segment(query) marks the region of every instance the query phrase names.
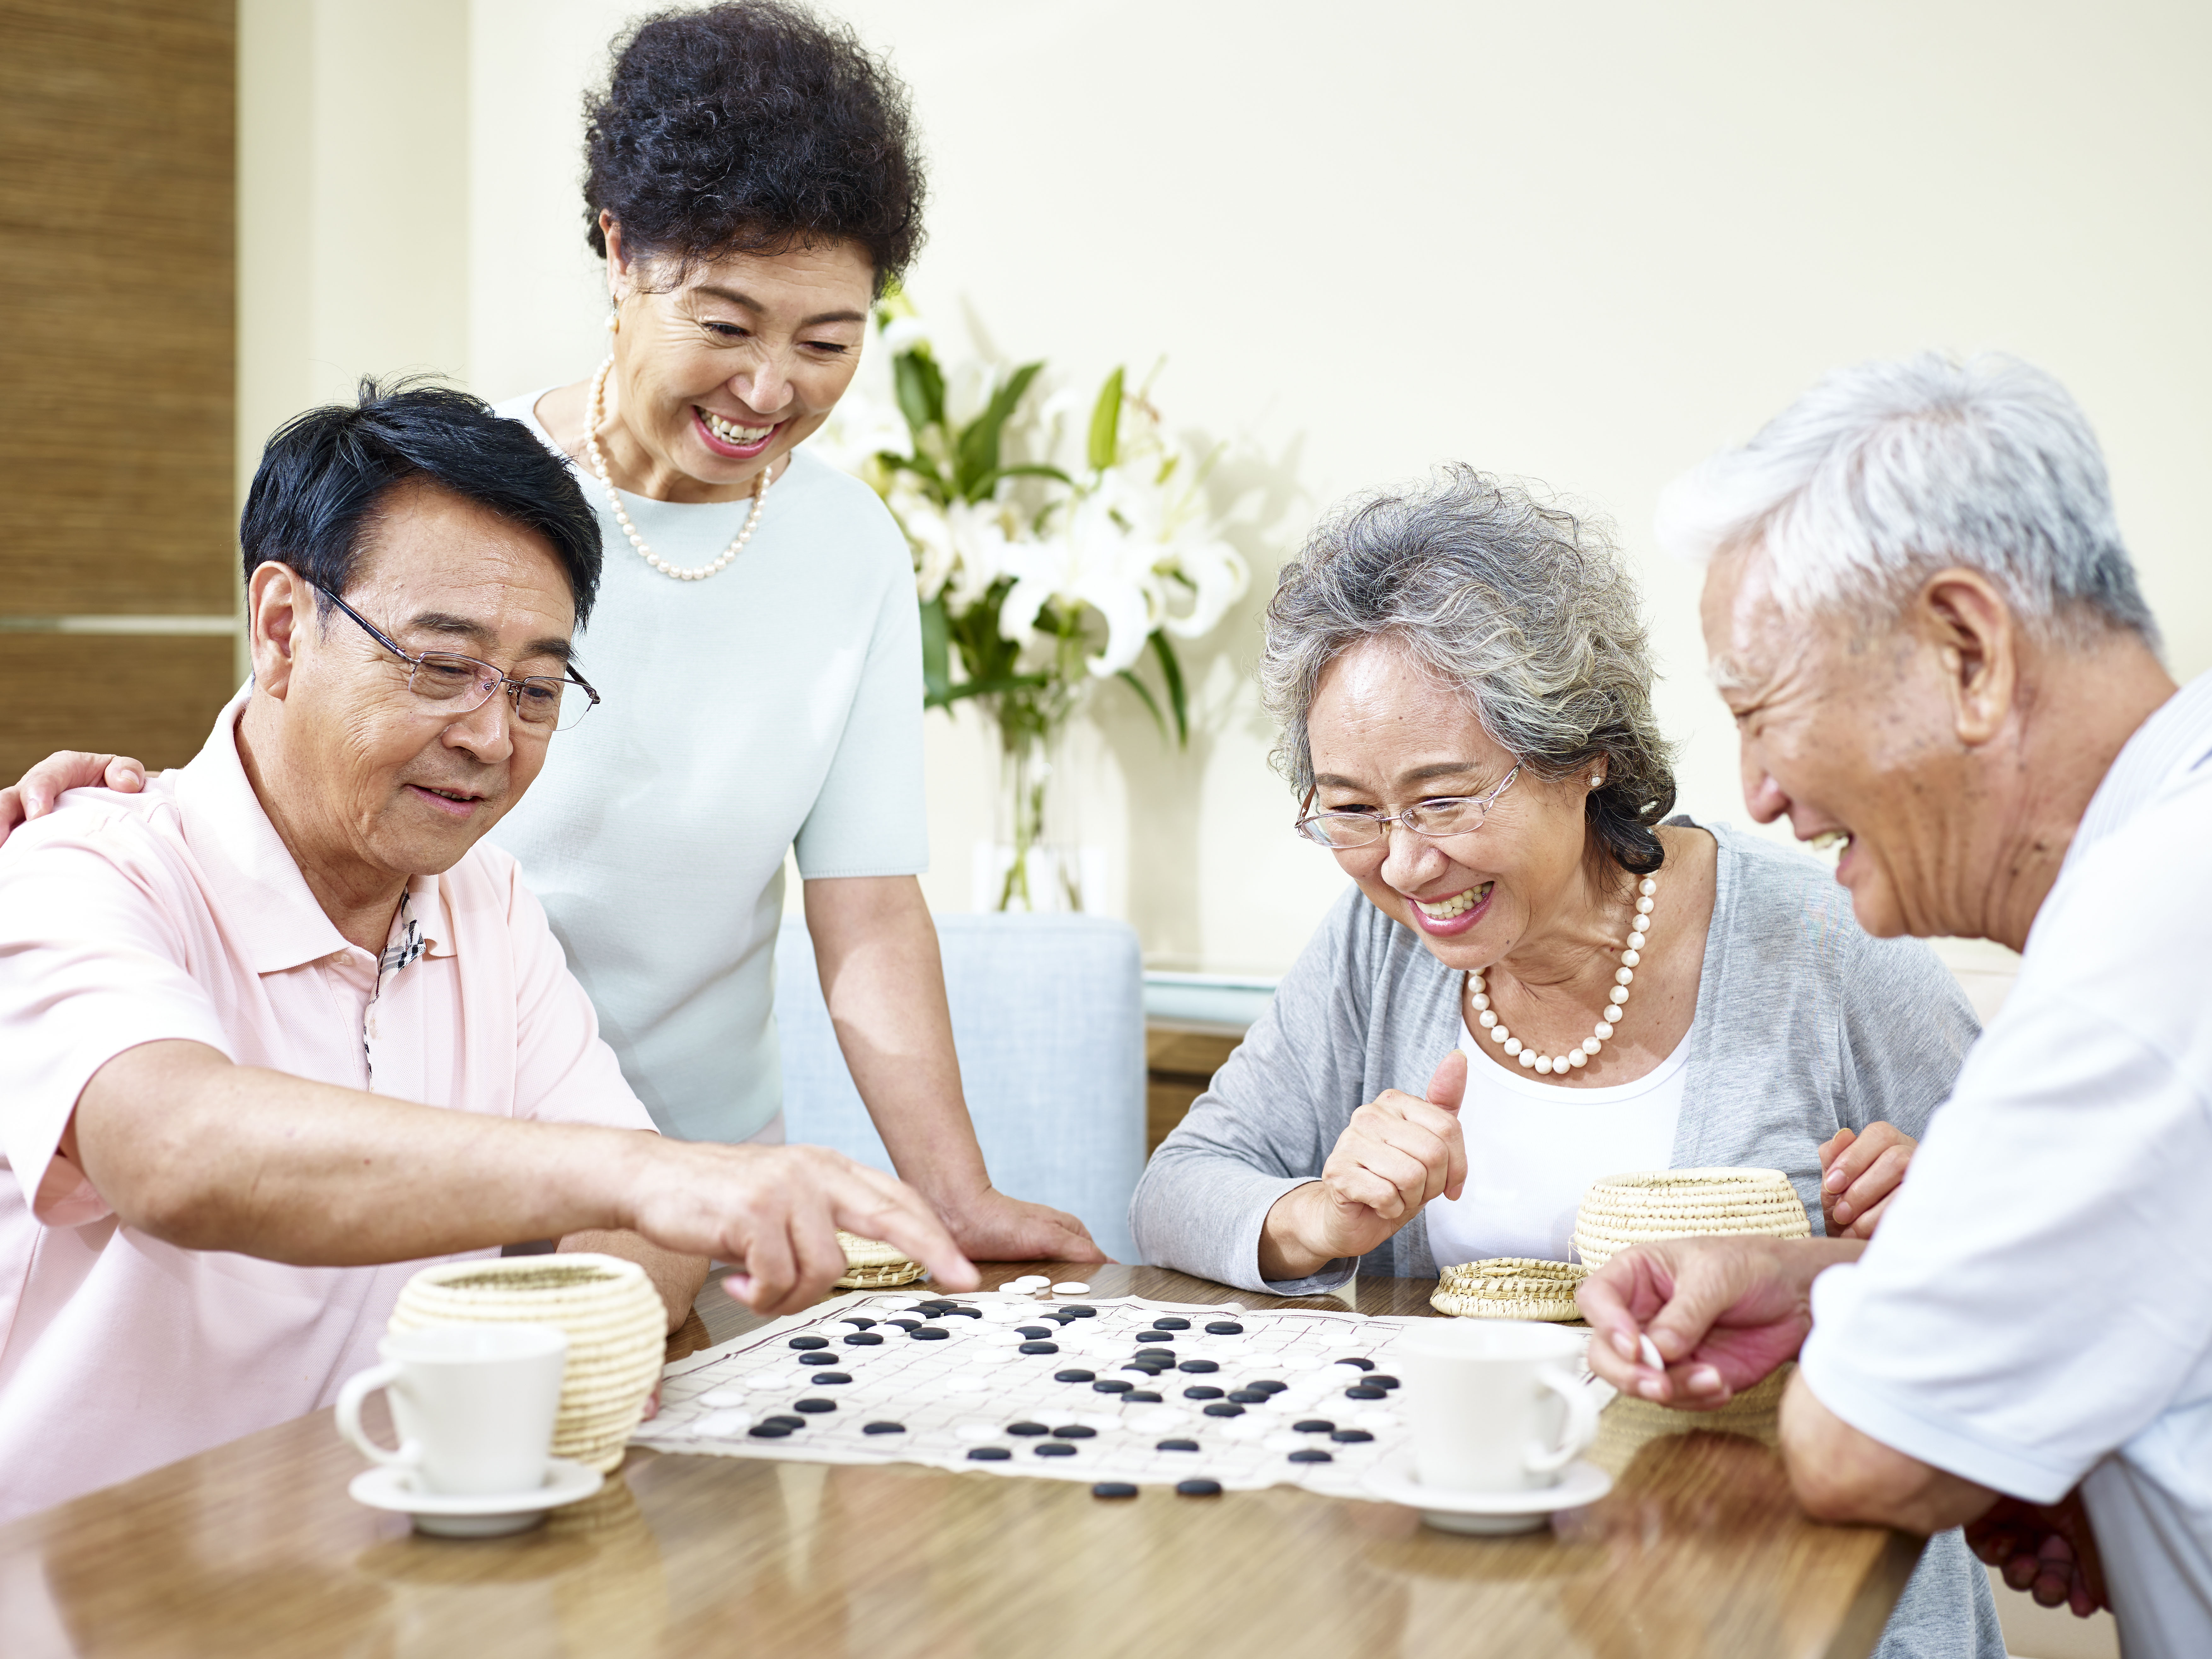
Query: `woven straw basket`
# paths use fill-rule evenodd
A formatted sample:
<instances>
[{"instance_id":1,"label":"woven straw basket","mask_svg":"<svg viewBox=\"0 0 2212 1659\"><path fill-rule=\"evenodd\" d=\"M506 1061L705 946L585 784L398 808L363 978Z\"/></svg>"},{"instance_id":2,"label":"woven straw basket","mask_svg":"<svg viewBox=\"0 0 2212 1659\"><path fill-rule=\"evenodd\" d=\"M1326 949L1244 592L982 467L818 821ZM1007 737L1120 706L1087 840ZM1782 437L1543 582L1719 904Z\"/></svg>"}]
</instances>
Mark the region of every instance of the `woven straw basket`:
<instances>
[{"instance_id":1,"label":"woven straw basket","mask_svg":"<svg viewBox=\"0 0 2212 1659\"><path fill-rule=\"evenodd\" d=\"M1753 1169L1687 1169L1613 1175L1588 1188L1577 1212L1572 1243L1583 1267L1594 1272L1621 1249L1643 1242L1692 1235L1738 1234L1790 1237L1807 1237L1811 1233L1805 1208L1787 1178L1779 1170Z\"/></svg>"},{"instance_id":2,"label":"woven straw basket","mask_svg":"<svg viewBox=\"0 0 2212 1659\"><path fill-rule=\"evenodd\" d=\"M1446 1267L1440 1271L1438 1285L1431 1304L1439 1313L1463 1317L1564 1322L1582 1318L1573 1291L1587 1270L1575 1264L1524 1258L1496 1258Z\"/></svg>"},{"instance_id":3,"label":"woven straw basket","mask_svg":"<svg viewBox=\"0 0 2212 1659\"><path fill-rule=\"evenodd\" d=\"M551 1454L606 1472L617 1468L663 1366L666 1334L665 1305L639 1265L615 1256L580 1252L459 1261L424 1268L407 1282L392 1316L389 1328L401 1332L439 1324L517 1322L550 1324L568 1333L569 1346Z\"/></svg>"},{"instance_id":4,"label":"woven straw basket","mask_svg":"<svg viewBox=\"0 0 2212 1659\"><path fill-rule=\"evenodd\" d=\"M891 1244L867 1239L839 1229L836 1237L847 1259L847 1272L834 1283L843 1288L890 1288L913 1282L921 1278L926 1270Z\"/></svg>"}]
</instances>

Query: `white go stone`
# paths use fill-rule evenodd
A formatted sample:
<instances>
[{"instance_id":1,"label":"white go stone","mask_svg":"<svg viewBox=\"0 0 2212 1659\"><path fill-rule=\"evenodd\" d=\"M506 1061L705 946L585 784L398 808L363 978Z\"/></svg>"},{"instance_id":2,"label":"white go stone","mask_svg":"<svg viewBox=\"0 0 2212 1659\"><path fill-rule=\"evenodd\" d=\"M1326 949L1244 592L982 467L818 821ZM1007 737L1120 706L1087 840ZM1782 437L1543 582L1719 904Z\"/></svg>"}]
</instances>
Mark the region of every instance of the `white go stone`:
<instances>
[{"instance_id":1,"label":"white go stone","mask_svg":"<svg viewBox=\"0 0 2212 1659\"><path fill-rule=\"evenodd\" d=\"M1078 1281L1065 1281L1054 1284L1051 1288L1055 1295L1065 1296L1080 1296L1089 1294L1091 1288L1087 1283Z\"/></svg>"},{"instance_id":2,"label":"white go stone","mask_svg":"<svg viewBox=\"0 0 2212 1659\"><path fill-rule=\"evenodd\" d=\"M1260 1439L1268 1432L1264 1425L1243 1419L1231 1420L1217 1431L1223 1438L1234 1442L1248 1442Z\"/></svg>"},{"instance_id":3,"label":"white go stone","mask_svg":"<svg viewBox=\"0 0 2212 1659\"><path fill-rule=\"evenodd\" d=\"M1074 1421L1103 1432L1108 1431L1118 1430L1123 1426L1121 1419L1118 1414L1093 1412L1080 1412L1074 1414Z\"/></svg>"},{"instance_id":4,"label":"white go stone","mask_svg":"<svg viewBox=\"0 0 2212 1659\"><path fill-rule=\"evenodd\" d=\"M952 1430L955 1437L964 1443L979 1443L1000 1437L1000 1428L994 1424L971 1421L957 1424Z\"/></svg>"},{"instance_id":5,"label":"white go stone","mask_svg":"<svg viewBox=\"0 0 2212 1659\"><path fill-rule=\"evenodd\" d=\"M687 1433L704 1437L732 1437L743 1434L751 1427L754 1420L750 1413L744 1410L726 1409L715 1412L695 1420L684 1426Z\"/></svg>"},{"instance_id":6,"label":"white go stone","mask_svg":"<svg viewBox=\"0 0 2212 1659\"><path fill-rule=\"evenodd\" d=\"M1292 1431L1278 1430L1267 1434L1261 1443L1263 1449L1274 1452L1285 1452L1299 1449L1309 1443L1309 1437Z\"/></svg>"}]
</instances>

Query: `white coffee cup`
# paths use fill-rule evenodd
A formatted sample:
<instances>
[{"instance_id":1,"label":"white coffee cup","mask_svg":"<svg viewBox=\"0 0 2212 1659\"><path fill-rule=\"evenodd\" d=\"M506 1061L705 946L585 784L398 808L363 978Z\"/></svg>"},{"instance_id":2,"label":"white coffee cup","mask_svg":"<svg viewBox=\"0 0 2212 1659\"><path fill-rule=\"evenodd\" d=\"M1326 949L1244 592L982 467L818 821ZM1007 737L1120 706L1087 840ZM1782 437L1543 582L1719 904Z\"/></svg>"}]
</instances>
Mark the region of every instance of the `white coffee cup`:
<instances>
[{"instance_id":1,"label":"white coffee cup","mask_svg":"<svg viewBox=\"0 0 2212 1659\"><path fill-rule=\"evenodd\" d=\"M335 1410L339 1430L359 1451L377 1462L410 1471L416 1490L447 1495L500 1495L534 1491L544 1483L567 1359L568 1334L554 1326L524 1323L449 1324L386 1334L378 1346L384 1363L356 1374L343 1384ZM361 1410L369 1394L385 1389L401 1444L391 1450L373 1441L361 1425Z\"/></svg>"},{"instance_id":2,"label":"white coffee cup","mask_svg":"<svg viewBox=\"0 0 2212 1659\"><path fill-rule=\"evenodd\" d=\"M1391 1361L1402 1375L1405 1406L1411 1425L1415 1476L1422 1486L1457 1492L1491 1492L1546 1488L1556 1484L1560 1471L1596 1437L1598 1407L1579 1376L1586 1334L1540 1322L1438 1319L1414 1322L1395 1346Z\"/></svg>"}]
</instances>

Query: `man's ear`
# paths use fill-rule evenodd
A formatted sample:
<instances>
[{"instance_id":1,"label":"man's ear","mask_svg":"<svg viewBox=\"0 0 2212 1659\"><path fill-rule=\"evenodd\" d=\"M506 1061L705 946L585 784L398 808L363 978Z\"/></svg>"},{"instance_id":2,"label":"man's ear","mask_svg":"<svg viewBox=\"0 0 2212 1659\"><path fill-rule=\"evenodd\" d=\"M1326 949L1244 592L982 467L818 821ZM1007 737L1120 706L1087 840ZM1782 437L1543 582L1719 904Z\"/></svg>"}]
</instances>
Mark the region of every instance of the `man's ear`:
<instances>
[{"instance_id":1,"label":"man's ear","mask_svg":"<svg viewBox=\"0 0 2212 1659\"><path fill-rule=\"evenodd\" d=\"M255 568L248 580L246 595L250 651L256 687L281 701L287 696L301 639L317 624L313 592L307 581L288 566L270 561Z\"/></svg>"},{"instance_id":2,"label":"man's ear","mask_svg":"<svg viewBox=\"0 0 2212 1659\"><path fill-rule=\"evenodd\" d=\"M1939 654L1952 703L1954 732L1962 744L1972 749L1993 741L2012 715L2019 683L2021 637L2017 617L2005 598L1984 574L1961 568L1938 571L1923 585L1914 605L1914 623L1923 639Z\"/></svg>"}]
</instances>

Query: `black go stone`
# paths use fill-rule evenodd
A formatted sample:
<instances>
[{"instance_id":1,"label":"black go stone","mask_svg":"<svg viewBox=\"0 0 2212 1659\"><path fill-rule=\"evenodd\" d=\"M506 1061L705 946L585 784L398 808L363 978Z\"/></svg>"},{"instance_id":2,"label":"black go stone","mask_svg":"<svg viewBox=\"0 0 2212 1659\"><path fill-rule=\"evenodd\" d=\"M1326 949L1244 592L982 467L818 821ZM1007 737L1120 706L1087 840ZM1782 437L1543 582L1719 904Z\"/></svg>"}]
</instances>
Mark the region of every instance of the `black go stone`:
<instances>
[{"instance_id":1,"label":"black go stone","mask_svg":"<svg viewBox=\"0 0 2212 1659\"><path fill-rule=\"evenodd\" d=\"M1372 1371L1374 1368L1374 1361L1362 1358L1349 1358L1334 1363L1349 1365L1364 1371Z\"/></svg>"},{"instance_id":2,"label":"black go stone","mask_svg":"<svg viewBox=\"0 0 2212 1659\"><path fill-rule=\"evenodd\" d=\"M1190 1328L1189 1319L1177 1316L1157 1317L1153 1322L1154 1328L1162 1331L1184 1331Z\"/></svg>"},{"instance_id":3,"label":"black go stone","mask_svg":"<svg viewBox=\"0 0 2212 1659\"><path fill-rule=\"evenodd\" d=\"M906 1432L903 1424L879 1419L864 1425L863 1432L868 1435L893 1434Z\"/></svg>"},{"instance_id":4,"label":"black go stone","mask_svg":"<svg viewBox=\"0 0 2212 1659\"><path fill-rule=\"evenodd\" d=\"M1249 1388L1239 1388L1230 1391L1227 1396L1229 1400L1243 1404L1262 1403L1269 1397L1265 1391Z\"/></svg>"},{"instance_id":5,"label":"black go stone","mask_svg":"<svg viewBox=\"0 0 2212 1659\"><path fill-rule=\"evenodd\" d=\"M881 1335L872 1332L860 1331L846 1337L842 1340L847 1346L880 1346L884 1340Z\"/></svg>"},{"instance_id":6,"label":"black go stone","mask_svg":"<svg viewBox=\"0 0 2212 1659\"><path fill-rule=\"evenodd\" d=\"M1292 1425L1296 1431L1304 1433L1333 1433L1335 1426L1332 1420L1318 1419L1301 1419Z\"/></svg>"},{"instance_id":7,"label":"black go stone","mask_svg":"<svg viewBox=\"0 0 2212 1659\"><path fill-rule=\"evenodd\" d=\"M875 1323L874 1320L861 1316L849 1316L842 1317L838 1322L845 1323L854 1328L858 1330L866 1330Z\"/></svg>"},{"instance_id":8,"label":"black go stone","mask_svg":"<svg viewBox=\"0 0 2212 1659\"><path fill-rule=\"evenodd\" d=\"M1206 1334L1218 1335L1232 1335L1243 1334L1245 1328L1242 1324L1233 1321L1218 1321L1207 1323L1204 1328Z\"/></svg>"},{"instance_id":9,"label":"black go stone","mask_svg":"<svg viewBox=\"0 0 2212 1659\"><path fill-rule=\"evenodd\" d=\"M1364 1385L1356 1385L1344 1389L1345 1397L1348 1399L1368 1401L1387 1399L1387 1390Z\"/></svg>"},{"instance_id":10,"label":"black go stone","mask_svg":"<svg viewBox=\"0 0 2212 1659\"><path fill-rule=\"evenodd\" d=\"M1095 1380L1095 1373L1088 1369L1073 1368L1055 1372L1054 1380L1066 1383L1078 1383L1089 1382Z\"/></svg>"},{"instance_id":11,"label":"black go stone","mask_svg":"<svg viewBox=\"0 0 2212 1659\"><path fill-rule=\"evenodd\" d=\"M1051 1433L1054 1437L1063 1440L1085 1439L1094 1437L1097 1431L1089 1426L1081 1425L1064 1425L1052 1430Z\"/></svg>"},{"instance_id":12,"label":"black go stone","mask_svg":"<svg viewBox=\"0 0 2212 1659\"><path fill-rule=\"evenodd\" d=\"M1212 1417L1225 1418L1243 1415L1244 1407L1224 1400L1206 1404L1202 1408L1204 1414Z\"/></svg>"},{"instance_id":13,"label":"black go stone","mask_svg":"<svg viewBox=\"0 0 2212 1659\"><path fill-rule=\"evenodd\" d=\"M911 1305L910 1310L933 1316L940 1314L958 1305L951 1301L939 1298L933 1298Z\"/></svg>"},{"instance_id":14,"label":"black go stone","mask_svg":"<svg viewBox=\"0 0 2212 1659\"><path fill-rule=\"evenodd\" d=\"M787 1437L792 1431L788 1427L764 1423L755 1426L749 1431L750 1437L772 1439Z\"/></svg>"},{"instance_id":15,"label":"black go stone","mask_svg":"<svg viewBox=\"0 0 2212 1659\"><path fill-rule=\"evenodd\" d=\"M1053 1328L1039 1325L1016 1327L1018 1334L1030 1340L1041 1340L1054 1334Z\"/></svg>"},{"instance_id":16,"label":"black go stone","mask_svg":"<svg viewBox=\"0 0 2212 1659\"><path fill-rule=\"evenodd\" d=\"M1154 1390L1133 1390L1122 1397L1127 1403L1162 1403L1163 1396Z\"/></svg>"},{"instance_id":17,"label":"black go stone","mask_svg":"<svg viewBox=\"0 0 2212 1659\"><path fill-rule=\"evenodd\" d=\"M977 1446L970 1449L966 1455L971 1461L1006 1461L1011 1458L1012 1453L1009 1449L997 1446Z\"/></svg>"},{"instance_id":18,"label":"black go stone","mask_svg":"<svg viewBox=\"0 0 2212 1659\"><path fill-rule=\"evenodd\" d=\"M980 1320L983 1317L979 1310L956 1306L948 1308L943 1310L939 1316L960 1316Z\"/></svg>"},{"instance_id":19,"label":"black go stone","mask_svg":"<svg viewBox=\"0 0 2212 1659\"><path fill-rule=\"evenodd\" d=\"M1126 1394L1133 1390L1134 1385L1125 1380L1110 1378L1093 1381L1092 1387L1094 1391L1111 1395Z\"/></svg>"},{"instance_id":20,"label":"black go stone","mask_svg":"<svg viewBox=\"0 0 2212 1659\"><path fill-rule=\"evenodd\" d=\"M1062 1304L1057 1310L1058 1314L1065 1319L1080 1319L1096 1317L1098 1310L1094 1307L1083 1304Z\"/></svg>"},{"instance_id":21,"label":"black go stone","mask_svg":"<svg viewBox=\"0 0 2212 1659\"><path fill-rule=\"evenodd\" d=\"M1026 1340L1018 1345L1018 1351L1021 1354L1037 1355L1055 1354L1060 1352L1058 1346L1051 1341L1041 1340Z\"/></svg>"},{"instance_id":22,"label":"black go stone","mask_svg":"<svg viewBox=\"0 0 2212 1659\"><path fill-rule=\"evenodd\" d=\"M1178 1482L1176 1488L1179 1495L1188 1497L1212 1497L1220 1495L1222 1488L1218 1481L1212 1479L1194 1478Z\"/></svg>"},{"instance_id":23,"label":"black go stone","mask_svg":"<svg viewBox=\"0 0 2212 1659\"><path fill-rule=\"evenodd\" d=\"M815 1396L794 1401L794 1410L802 1413L813 1414L832 1412L837 1409L836 1401Z\"/></svg>"},{"instance_id":24,"label":"black go stone","mask_svg":"<svg viewBox=\"0 0 2212 1659\"><path fill-rule=\"evenodd\" d=\"M1370 1442L1374 1437L1367 1431L1355 1428L1334 1430L1330 1436L1333 1440L1341 1443L1357 1443Z\"/></svg>"},{"instance_id":25,"label":"black go stone","mask_svg":"<svg viewBox=\"0 0 2212 1659\"><path fill-rule=\"evenodd\" d=\"M1177 1357L1172 1349L1156 1346L1143 1346L1137 1350L1134 1357L1138 1359L1152 1359L1172 1364ZM1139 1337L1141 1343L1146 1340L1146 1337Z\"/></svg>"},{"instance_id":26,"label":"black go stone","mask_svg":"<svg viewBox=\"0 0 2212 1659\"><path fill-rule=\"evenodd\" d=\"M1400 1379L1392 1376L1370 1373L1365 1378L1366 1386L1387 1390L1395 1389L1401 1386Z\"/></svg>"},{"instance_id":27,"label":"black go stone","mask_svg":"<svg viewBox=\"0 0 2212 1659\"><path fill-rule=\"evenodd\" d=\"M806 1426L805 1418L780 1413L772 1415L763 1419L764 1425L780 1427L787 1431Z\"/></svg>"},{"instance_id":28,"label":"black go stone","mask_svg":"<svg viewBox=\"0 0 2212 1659\"><path fill-rule=\"evenodd\" d=\"M1030 1421L1024 1420L1008 1425L1006 1431L1010 1435L1019 1437L1041 1437L1048 1434L1046 1425Z\"/></svg>"},{"instance_id":29,"label":"black go stone","mask_svg":"<svg viewBox=\"0 0 2212 1659\"><path fill-rule=\"evenodd\" d=\"M1247 1387L1269 1395L1286 1391L1288 1385L1278 1380L1271 1379L1259 1379L1248 1382Z\"/></svg>"},{"instance_id":30,"label":"black go stone","mask_svg":"<svg viewBox=\"0 0 2212 1659\"><path fill-rule=\"evenodd\" d=\"M1075 1455L1077 1448L1063 1441L1047 1441L1038 1444L1034 1449L1036 1455L1051 1457L1063 1457Z\"/></svg>"},{"instance_id":31,"label":"black go stone","mask_svg":"<svg viewBox=\"0 0 2212 1659\"><path fill-rule=\"evenodd\" d=\"M1223 1392L1220 1389L1209 1385L1197 1385L1185 1389L1182 1392L1184 1398L1196 1400L1218 1400L1223 1397Z\"/></svg>"},{"instance_id":32,"label":"black go stone","mask_svg":"<svg viewBox=\"0 0 2212 1659\"><path fill-rule=\"evenodd\" d=\"M1316 1448L1306 1448L1291 1452L1288 1455L1288 1461L1297 1463L1322 1463L1333 1462L1333 1455L1328 1451Z\"/></svg>"},{"instance_id":33,"label":"black go stone","mask_svg":"<svg viewBox=\"0 0 2212 1659\"><path fill-rule=\"evenodd\" d=\"M1186 1438L1170 1438L1158 1443L1156 1449L1163 1451L1196 1452L1201 1449L1197 1441Z\"/></svg>"},{"instance_id":34,"label":"black go stone","mask_svg":"<svg viewBox=\"0 0 2212 1659\"><path fill-rule=\"evenodd\" d=\"M1148 1378L1156 1377L1173 1367L1163 1366L1156 1364L1133 1360L1121 1367L1121 1370L1137 1373Z\"/></svg>"},{"instance_id":35,"label":"black go stone","mask_svg":"<svg viewBox=\"0 0 2212 1659\"><path fill-rule=\"evenodd\" d=\"M833 1353L823 1352L809 1352L800 1356L798 1362L802 1366L829 1366L839 1363L838 1357Z\"/></svg>"},{"instance_id":36,"label":"black go stone","mask_svg":"<svg viewBox=\"0 0 2212 1659\"><path fill-rule=\"evenodd\" d=\"M827 1339L815 1335L801 1335L792 1338L787 1346L794 1350L807 1351L823 1349L830 1346Z\"/></svg>"},{"instance_id":37,"label":"black go stone","mask_svg":"<svg viewBox=\"0 0 2212 1659\"><path fill-rule=\"evenodd\" d=\"M823 1371L815 1373L809 1380L818 1386L849 1384L852 1380L849 1374L836 1371Z\"/></svg>"},{"instance_id":38,"label":"black go stone","mask_svg":"<svg viewBox=\"0 0 2212 1659\"><path fill-rule=\"evenodd\" d=\"M926 1340L944 1340L949 1338L949 1332L942 1327L923 1325L916 1328L909 1333L911 1339Z\"/></svg>"},{"instance_id":39,"label":"black go stone","mask_svg":"<svg viewBox=\"0 0 2212 1659\"><path fill-rule=\"evenodd\" d=\"M1202 1374L1217 1372L1220 1369L1217 1362L1206 1359L1190 1359L1179 1362L1177 1369L1184 1373Z\"/></svg>"},{"instance_id":40,"label":"black go stone","mask_svg":"<svg viewBox=\"0 0 2212 1659\"><path fill-rule=\"evenodd\" d=\"M920 1328L921 1322L912 1318L903 1317L896 1317L883 1322L887 1325L897 1328L910 1332Z\"/></svg>"},{"instance_id":41,"label":"black go stone","mask_svg":"<svg viewBox=\"0 0 2212 1659\"><path fill-rule=\"evenodd\" d=\"M1138 1495L1138 1488L1134 1484L1120 1481L1101 1481L1093 1485L1091 1491L1094 1498L1111 1499L1132 1498Z\"/></svg>"}]
</instances>

